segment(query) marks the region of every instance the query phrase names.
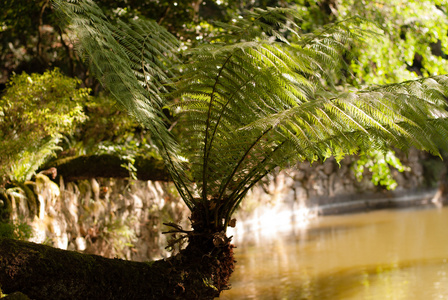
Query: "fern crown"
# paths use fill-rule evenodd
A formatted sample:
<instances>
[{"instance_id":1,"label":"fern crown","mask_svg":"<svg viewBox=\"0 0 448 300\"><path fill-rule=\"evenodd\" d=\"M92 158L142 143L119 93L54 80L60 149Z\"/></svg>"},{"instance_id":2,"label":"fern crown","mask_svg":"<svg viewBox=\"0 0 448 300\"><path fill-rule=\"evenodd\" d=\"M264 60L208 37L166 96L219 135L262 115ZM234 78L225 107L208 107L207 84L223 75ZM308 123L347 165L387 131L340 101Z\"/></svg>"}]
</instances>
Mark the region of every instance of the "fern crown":
<instances>
[{"instance_id":1,"label":"fern crown","mask_svg":"<svg viewBox=\"0 0 448 300\"><path fill-rule=\"evenodd\" d=\"M362 43L362 36L369 34L357 26L365 20L354 18L305 33L300 29L300 16L296 10L279 8L257 9L229 24L220 24L223 34L215 37L207 43L190 50L182 57L181 72L176 74L171 66L179 61L176 55L178 47L176 39L153 21L135 20L129 24L119 23L112 25L90 0L70 2L56 1L58 8L67 16L78 35L80 43L96 75L124 107L150 128L183 199L192 210L199 208L207 211L206 222L215 224L217 230L225 230L231 216L249 189L267 174L278 168L299 161L313 161L334 156L339 160L347 154L374 149L400 148L405 150L414 147L437 154L441 137L448 136L446 101L448 94L448 77L444 75L390 85L340 91L337 87L350 54L350 48ZM168 104L177 115L178 136L173 137L163 120L161 107Z\"/></svg>"}]
</instances>

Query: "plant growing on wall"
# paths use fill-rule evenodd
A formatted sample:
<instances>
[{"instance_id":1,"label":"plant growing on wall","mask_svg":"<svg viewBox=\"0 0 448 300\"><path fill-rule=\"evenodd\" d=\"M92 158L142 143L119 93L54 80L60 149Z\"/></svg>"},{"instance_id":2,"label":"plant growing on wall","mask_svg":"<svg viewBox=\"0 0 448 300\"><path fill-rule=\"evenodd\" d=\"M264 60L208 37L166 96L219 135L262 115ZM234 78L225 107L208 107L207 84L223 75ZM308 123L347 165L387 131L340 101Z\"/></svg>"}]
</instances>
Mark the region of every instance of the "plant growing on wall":
<instances>
[{"instance_id":1,"label":"plant growing on wall","mask_svg":"<svg viewBox=\"0 0 448 300\"><path fill-rule=\"evenodd\" d=\"M64 76L57 69L41 74L33 74L29 75L25 73L13 76L5 92L0 99L0 184L6 180L23 182L29 179L34 173L58 148L59 141L63 135L72 133L76 125L86 120L81 104L88 98L88 89L78 88L80 81Z\"/></svg>"},{"instance_id":2,"label":"plant growing on wall","mask_svg":"<svg viewBox=\"0 0 448 300\"><path fill-rule=\"evenodd\" d=\"M79 88L80 81L63 75L56 69L42 74L33 74L29 75L25 73L13 76L0 100L0 199L2 203L0 207L0 220L8 219L18 198L27 199L28 207L33 214L38 213L38 204L31 188L25 184L46 161L60 149L59 144L61 138L72 133L76 125L82 123L86 118L82 109L82 103L88 98L88 89Z\"/></svg>"}]
</instances>

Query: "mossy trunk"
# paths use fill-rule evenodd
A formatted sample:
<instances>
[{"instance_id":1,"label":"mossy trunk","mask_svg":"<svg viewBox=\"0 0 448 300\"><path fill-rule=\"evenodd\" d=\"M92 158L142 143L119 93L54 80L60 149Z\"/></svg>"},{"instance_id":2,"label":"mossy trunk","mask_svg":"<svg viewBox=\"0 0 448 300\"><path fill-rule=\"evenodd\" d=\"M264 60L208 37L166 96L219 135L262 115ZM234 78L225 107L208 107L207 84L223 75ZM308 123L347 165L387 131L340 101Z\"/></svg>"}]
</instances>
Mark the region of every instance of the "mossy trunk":
<instances>
[{"instance_id":1,"label":"mossy trunk","mask_svg":"<svg viewBox=\"0 0 448 300\"><path fill-rule=\"evenodd\" d=\"M441 197L440 202L445 205L448 204L448 161L446 157L444 157L445 161L444 164L444 168L440 174L439 181L438 180L439 193Z\"/></svg>"},{"instance_id":2,"label":"mossy trunk","mask_svg":"<svg viewBox=\"0 0 448 300\"><path fill-rule=\"evenodd\" d=\"M38 244L8 239L0 239L0 282L2 291L7 294L19 291L36 300L41 299L213 299L219 296L222 290L227 289L230 275L234 269L233 246L228 242L215 245L213 236L206 237L193 233L190 238L190 244L178 254L167 259L146 263L127 261L116 259L109 259L94 255L87 255L71 251L62 250Z\"/></svg>"},{"instance_id":3,"label":"mossy trunk","mask_svg":"<svg viewBox=\"0 0 448 300\"><path fill-rule=\"evenodd\" d=\"M56 168L58 175L62 175L65 182L101 177L114 178L125 178L130 177L129 171L123 166L128 164L128 161L116 155L106 154L100 155L86 155L61 159L48 163L44 168ZM134 166L137 170L135 174L136 178L140 180L167 181L171 180L163 161L155 158L148 158L136 157L135 160ZM49 169L46 171L52 173Z\"/></svg>"}]
</instances>

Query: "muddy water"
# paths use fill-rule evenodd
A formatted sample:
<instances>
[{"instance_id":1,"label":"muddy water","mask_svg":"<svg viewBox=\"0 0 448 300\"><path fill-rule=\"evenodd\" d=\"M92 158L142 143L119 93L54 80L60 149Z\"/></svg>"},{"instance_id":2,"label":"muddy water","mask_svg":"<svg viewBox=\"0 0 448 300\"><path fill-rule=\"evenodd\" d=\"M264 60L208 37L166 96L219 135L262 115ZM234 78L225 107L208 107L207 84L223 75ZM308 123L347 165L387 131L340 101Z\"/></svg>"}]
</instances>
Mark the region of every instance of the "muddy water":
<instances>
[{"instance_id":1,"label":"muddy water","mask_svg":"<svg viewBox=\"0 0 448 300\"><path fill-rule=\"evenodd\" d=\"M441 209L399 210L385 210L359 214L323 217L315 219L306 229L294 231L271 240L266 240L263 245L237 245L236 253L237 267L232 279L232 289L223 293L221 299L281 299L326 300L383 300L387 299L402 300L448 299L448 208Z\"/></svg>"}]
</instances>

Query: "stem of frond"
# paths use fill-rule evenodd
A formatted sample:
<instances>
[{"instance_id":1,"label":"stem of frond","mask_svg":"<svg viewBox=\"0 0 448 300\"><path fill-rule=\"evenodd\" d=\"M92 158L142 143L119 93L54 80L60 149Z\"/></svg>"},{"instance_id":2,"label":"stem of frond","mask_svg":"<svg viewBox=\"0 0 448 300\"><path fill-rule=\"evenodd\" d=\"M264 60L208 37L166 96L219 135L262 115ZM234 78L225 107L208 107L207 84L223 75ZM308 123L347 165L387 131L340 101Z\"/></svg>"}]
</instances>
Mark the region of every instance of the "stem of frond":
<instances>
[{"instance_id":1,"label":"stem of frond","mask_svg":"<svg viewBox=\"0 0 448 300\"><path fill-rule=\"evenodd\" d=\"M271 152L247 174L245 178L243 179L235 189L233 193L229 196L229 199L238 199L250 189L251 188L248 188L242 189L250 179L254 177L254 175L262 169L266 164L267 160L271 158L286 142L286 140L280 144ZM232 207L232 205L230 202L236 202L234 201L230 201L229 203ZM237 197L234 196L238 193L240 194L236 196ZM240 192L240 191L244 191L245 192ZM250 185L251 187L254 185Z\"/></svg>"},{"instance_id":2,"label":"stem of frond","mask_svg":"<svg viewBox=\"0 0 448 300\"><path fill-rule=\"evenodd\" d=\"M176 180L174 180L174 185L175 183L176 188L187 206L190 210L191 211L193 207L193 199L194 199L184 181L178 172L176 167L168 150L164 141L160 140L166 156L168 159L169 163L171 166L170 171L174 173L176 176ZM185 190L187 194L186 196L184 192L182 191ZM188 195L189 199L186 199ZM182 188L181 186L183 186L183 190Z\"/></svg>"},{"instance_id":3,"label":"stem of frond","mask_svg":"<svg viewBox=\"0 0 448 300\"><path fill-rule=\"evenodd\" d=\"M257 144L262 138L262 137L275 127L272 126L271 127L264 131L250 146L242 156L238 162L233 170L233 172L229 175L225 184L222 189L220 194L218 198L218 201L220 201L234 175L235 175L241 165L246 158L249 153Z\"/></svg>"},{"instance_id":4,"label":"stem of frond","mask_svg":"<svg viewBox=\"0 0 448 300\"><path fill-rule=\"evenodd\" d=\"M240 86L238 90L234 91L234 92L222 108L216 123L213 133L211 137L210 144L210 148L211 148L213 144L214 138L216 134L217 129L221 120L225 110L226 110L227 106L231 101L236 94L244 87L255 78L255 75L254 75L243 84ZM217 199L220 199L222 195L222 193L219 198Z\"/></svg>"},{"instance_id":5,"label":"stem of frond","mask_svg":"<svg viewBox=\"0 0 448 300\"><path fill-rule=\"evenodd\" d=\"M258 177L256 177L250 185L241 191L237 198L235 198L234 204L230 207L229 212L225 217L224 229L225 228L227 228L229 222L236 209L237 209L239 205L248 191L264 177L276 168L278 166L271 166L273 167L269 168L263 173Z\"/></svg>"},{"instance_id":6,"label":"stem of frond","mask_svg":"<svg viewBox=\"0 0 448 300\"><path fill-rule=\"evenodd\" d=\"M207 173L209 153L210 151L208 147L209 130L210 124L212 106L214 99L218 82L222 72L225 66L230 60L233 54L230 54L223 64L218 73L215 81L211 95L208 112L206 124L204 143L204 149L203 172L203 177L202 198L204 204L207 200ZM211 144L210 147L211 149ZM207 219L208 221L208 216Z\"/></svg>"}]
</instances>

